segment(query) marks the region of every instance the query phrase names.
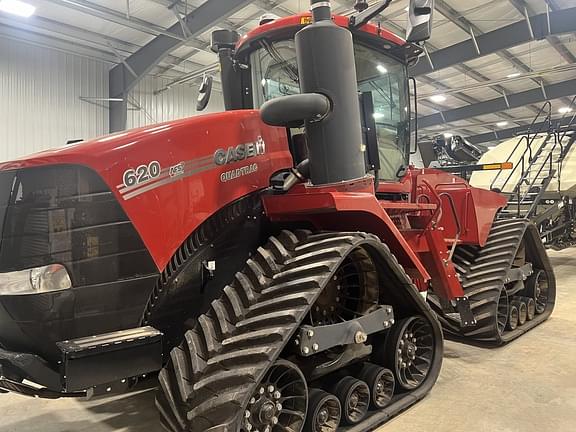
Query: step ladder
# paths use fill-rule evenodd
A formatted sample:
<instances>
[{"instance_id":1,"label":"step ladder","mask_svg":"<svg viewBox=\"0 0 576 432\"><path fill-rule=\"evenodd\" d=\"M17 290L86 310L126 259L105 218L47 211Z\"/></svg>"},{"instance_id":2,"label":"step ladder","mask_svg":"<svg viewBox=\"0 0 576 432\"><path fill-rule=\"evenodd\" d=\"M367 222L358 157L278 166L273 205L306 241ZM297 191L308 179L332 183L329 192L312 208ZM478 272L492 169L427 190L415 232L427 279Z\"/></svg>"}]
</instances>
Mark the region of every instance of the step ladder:
<instances>
[{"instance_id":1,"label":"step ladder","mask_svg":"<svg viewBox=\"0 0 576 432\"><path fill-rule=\"evenodd\" d=\"M558 121L552 121L552 110L550 102L546 102L541 108L525 134L521 137L509 156L508 161L521 152L521 156L511 172L500 171L491 184L491 189L499 191L506 195L509 199L507 207L500 212L498 217L502 219L515 218L532 218L535 214L544 192L557 192L560 197L560 175L564 158L568 153L576 138L573 134L569 133L575 123L576 113L567 119L566 114ZM570 107L574 109L576 105L576 97L573 98Z\"/></svg>"}]
</instances>

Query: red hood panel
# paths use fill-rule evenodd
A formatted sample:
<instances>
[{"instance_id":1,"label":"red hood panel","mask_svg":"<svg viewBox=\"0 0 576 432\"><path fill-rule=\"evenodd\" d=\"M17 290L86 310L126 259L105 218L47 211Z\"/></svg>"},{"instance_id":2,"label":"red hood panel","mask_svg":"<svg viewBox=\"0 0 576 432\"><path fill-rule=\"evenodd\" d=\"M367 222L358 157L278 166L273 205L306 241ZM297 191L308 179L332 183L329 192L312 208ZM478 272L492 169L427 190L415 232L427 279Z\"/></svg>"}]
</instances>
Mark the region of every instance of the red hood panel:
<instances>
[{"instance_id":1,"label":"red hood panel","mask_svg":"<svg viewBox=\"0 0 576 432\"><path fill-rule=\"evenodd\" d=\"M271 173L292 166L285 129L267 126L260 120L259 111L247 110L204 115L124 132L81 143L39 153L0 165L0 170L18 169L51 164L71 164L87 166L98 173L111 189L138 231L160 270L163 269L178 247L206 219L227 204L247 194L268 187Z\"/></svg>"}]
</instances>

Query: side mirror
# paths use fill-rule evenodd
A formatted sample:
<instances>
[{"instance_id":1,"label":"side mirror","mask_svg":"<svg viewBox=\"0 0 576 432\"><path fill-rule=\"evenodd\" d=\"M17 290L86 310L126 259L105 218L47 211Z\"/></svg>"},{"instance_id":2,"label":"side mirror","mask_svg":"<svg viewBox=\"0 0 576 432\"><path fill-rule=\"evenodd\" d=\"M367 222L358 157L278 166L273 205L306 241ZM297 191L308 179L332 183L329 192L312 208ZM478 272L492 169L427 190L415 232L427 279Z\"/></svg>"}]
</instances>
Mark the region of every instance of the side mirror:
<instances>
[{"instance_id":1,"label":"side mirror","mask_svg":"<svg viewBox=\"0 0 576 432\"><path fill-rule=\"evenodd\" d=\"M275 98L264 103L260 109L261 118L265 124L272 126L286 127L293 128L302 126L305 121L321 121L331 112L331 102L327 97L321 94L313 93L303 93Z\"/></svg>"},{"instance_id":2,"label":"side mirror","mask_svg":"<svg viewBox=\"0 0 576 432\"><path fill-rule=\"evenodd\" d=\"M201 111L205 110L210 100L213 84L213 77L211 76L205 75L201 84L199 88L199 92L198 97L196 109L197 111Z\"/></svg>"},{"instance_id":3,"label":"side mirror","mask_svg":"<svg viewBox=\"0 0 576 432\"><path fill-rule=\"evenodd\" d=\"M410 0L409 11L409 19L406 38L407 42L414 43L421 42L427 40L431 37L432 27L432 13L434 9L434 0Z\"/></svg>"}]
</instances>

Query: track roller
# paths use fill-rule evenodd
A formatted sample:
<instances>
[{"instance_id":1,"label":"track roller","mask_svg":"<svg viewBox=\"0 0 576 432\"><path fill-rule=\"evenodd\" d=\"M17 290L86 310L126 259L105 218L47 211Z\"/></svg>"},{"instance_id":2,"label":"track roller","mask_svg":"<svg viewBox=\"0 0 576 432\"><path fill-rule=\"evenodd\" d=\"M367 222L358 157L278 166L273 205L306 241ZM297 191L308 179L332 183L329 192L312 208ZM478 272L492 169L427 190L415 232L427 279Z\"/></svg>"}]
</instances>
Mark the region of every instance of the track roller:
<instances>
[{"instance_id":1,"label":"track roller","mask_svg":"<svg viewBox=\"0 0 576 432\"><path fill-rule=\"evenodd\" d=\"M522 301L517 298L516 298L512 301L511 305L515 306L517 308L518 312L518 325L522 326L527 320L527 307L526 303Z\"/></svg>"},{"instance_id":2,"label":"track roller","mask_svg":"<svg viewBox=\"0 0 576 432\"><path fill-rule=\"evenodd\" d=\"M369 363L365 363L361 372L360 371L359 379L367 383L370 389L371 396L370 409L381 409L386 407L390 402L394 394L395 384L395 380L393 372L388 369Z\"/></svg>"},{"instance_id":3,"label":"track roller","mask_svg":"<svg viewBox=\"0 0 576 432\"><path fill-rule=\"evenodd\" d=\"M367 414L370 402L370 390L368 386L365 382L347 375L337 383L334 388L334 393L340 402L342 409L342 423L349 425L353 425L362 421Z\"/></svg>"},{"instance_id":4,"label":"track roller","mask_svg":"<svg viewBox=\"0 0 576 432\"><path fill-rule=\"evenodd\" d=\"M340 424L342 411L340 402L337 397L320 389L312 388L309 393L309 399L308 412L303 432L335 432Z\"/></svg>"},{"instance_id":5,"label":"track roller","mask_svg":"<svg viewBox=\"0 0 576 432\"><path fill-rule=\"evenodd\" d=\"M519 323L519 311L517 307L515 305L511 304L509 308L508 320L507 327L508 330L515 330L517 327Z\"/></svg>"},{"instance_id":6,"label":"track roller","mask_svg":"<svg viewBox=\"0 0 576 432\"><path fill-rule=\"evenodd\" d=\"M527 314L527 321L530 321L535 318L536 310L535 302L533 298L525 297L519 297L520 300L526 304Z\"/></svg>"}]
</instances>

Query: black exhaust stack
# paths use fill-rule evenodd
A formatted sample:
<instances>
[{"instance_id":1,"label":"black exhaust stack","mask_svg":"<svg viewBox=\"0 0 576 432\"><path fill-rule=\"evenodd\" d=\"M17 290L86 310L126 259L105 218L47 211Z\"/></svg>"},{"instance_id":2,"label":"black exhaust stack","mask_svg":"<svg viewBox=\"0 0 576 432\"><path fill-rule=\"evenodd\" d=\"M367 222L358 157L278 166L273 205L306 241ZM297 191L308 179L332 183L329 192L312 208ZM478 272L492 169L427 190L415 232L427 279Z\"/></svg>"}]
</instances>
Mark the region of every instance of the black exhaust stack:
<instances>
[{"instance_id":1,"label":"black exhaust stack","mask_svg":"<svg viewBox=\"0 0 576 432\"><path fill-rule=\"evenodd\" d=\"M315 185L319 185L343 182L364 177L366 173L365 157L363 148L360 112L352 35L347 29L338 26L332 22L330 1L311 0L311 9L314 22L297 33L295 39L302 103L306 97L327 98L330 105L329 112L320 112L314 117L303 118L309 151L310 167L310 180ZM281 106L294 121L292 109L295 105L293 96L291 101L283 98L274 99L262 106L262 118L266 123L278 125L286 125L278 120L272 122L268 115L271 111L278 112Z\"/></svg>"}]
</instances>

